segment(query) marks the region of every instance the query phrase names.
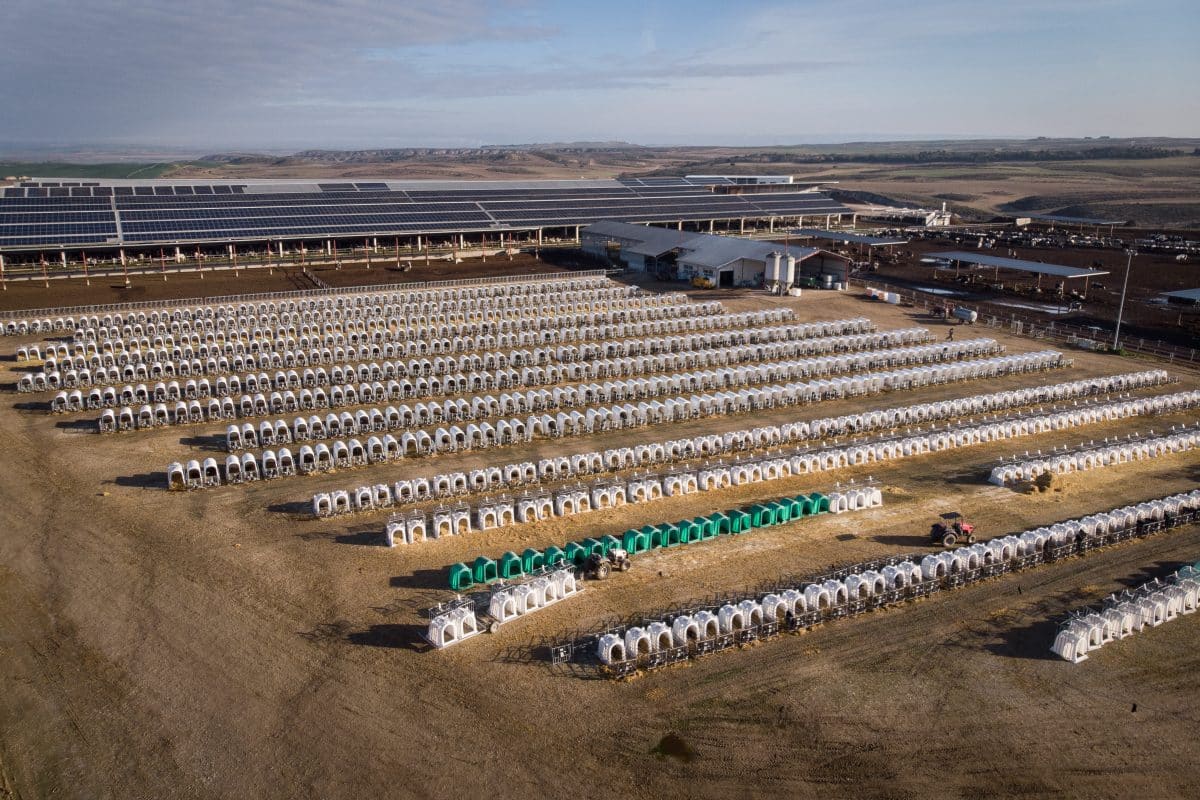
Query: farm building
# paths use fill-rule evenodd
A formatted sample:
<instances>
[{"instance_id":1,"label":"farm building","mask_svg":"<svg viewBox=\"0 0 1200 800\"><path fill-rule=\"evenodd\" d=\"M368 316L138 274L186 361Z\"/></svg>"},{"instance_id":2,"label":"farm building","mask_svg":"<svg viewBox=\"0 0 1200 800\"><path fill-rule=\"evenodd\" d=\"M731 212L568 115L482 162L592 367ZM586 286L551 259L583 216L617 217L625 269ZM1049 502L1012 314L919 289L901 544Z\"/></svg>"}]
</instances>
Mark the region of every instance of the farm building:
<instances>
[{"instance_id":1,"label":"farm building","mask_svg":"<svg viewBox=\"0 0 1200 800\"><path fill-rule=\"evenodd\" d=\"M579 236L585 253L623 263L631 270L655 273L661 277L685 280L702 279L716 286L758 286L768 282L777 282L789 286L800 283L804 277L823 283L845 282L850 262L848 258L817 248L782 245L772 242L605 221L585 227Z\"/></svg>"}]
</instances>

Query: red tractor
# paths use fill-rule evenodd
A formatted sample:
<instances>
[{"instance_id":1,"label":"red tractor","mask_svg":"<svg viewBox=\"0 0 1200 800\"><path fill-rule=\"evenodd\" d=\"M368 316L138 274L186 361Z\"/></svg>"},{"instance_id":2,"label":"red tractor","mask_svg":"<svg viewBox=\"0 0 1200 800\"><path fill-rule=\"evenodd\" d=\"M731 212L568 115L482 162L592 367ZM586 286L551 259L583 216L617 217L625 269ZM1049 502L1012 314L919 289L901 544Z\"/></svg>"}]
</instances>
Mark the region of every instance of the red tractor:
<instances>
[{"instance_id":1,"label":"red tractor","mask_svg":"<svg viewBox=\"0 0 1200 800\"><path fill-rule=\"evenodd\" d=\"M964 519L959 513L943 514L942 521L932 523L930 534L931 544L940 544L945 547L951 547L960 541L968 544L975 543L975 526Z\"/></svg>"}]
</instances>

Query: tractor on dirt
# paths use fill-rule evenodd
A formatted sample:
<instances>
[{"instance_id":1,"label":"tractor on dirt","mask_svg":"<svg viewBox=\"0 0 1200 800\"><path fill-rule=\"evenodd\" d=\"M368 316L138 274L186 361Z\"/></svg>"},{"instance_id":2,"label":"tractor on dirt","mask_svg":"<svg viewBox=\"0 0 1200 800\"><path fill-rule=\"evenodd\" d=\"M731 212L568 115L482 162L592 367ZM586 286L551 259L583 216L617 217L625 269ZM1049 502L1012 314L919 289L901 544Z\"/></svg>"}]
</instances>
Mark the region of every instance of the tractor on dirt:
<instances>
[{"instance_id":1,"label":"tractor on dirt","mask_svg":"<svg viewBox=\"0 0 1200 800\"><path fill-rule=\"evenodd\" d=\"M604 580L613 569L622 572L626 571L630 568L631 563L626 550L619 548L613 548L605 555L594 553L590 555L582 565L581 571L584 578L592 580Z\"/></svg>"},{"instance_id":2,"label":"tractor on dirt","mask_svg":"<svg viewBox=\"0 0 1200 800\"><path fill-rule=\"evenodd\" d=\"M975 543L975 526L964 519L959 513L943 515L942 520L932 524L930 532L931 544L940 544L945 547L951 547L960 541L968 544Z\"/></svg>"}]
</instances>

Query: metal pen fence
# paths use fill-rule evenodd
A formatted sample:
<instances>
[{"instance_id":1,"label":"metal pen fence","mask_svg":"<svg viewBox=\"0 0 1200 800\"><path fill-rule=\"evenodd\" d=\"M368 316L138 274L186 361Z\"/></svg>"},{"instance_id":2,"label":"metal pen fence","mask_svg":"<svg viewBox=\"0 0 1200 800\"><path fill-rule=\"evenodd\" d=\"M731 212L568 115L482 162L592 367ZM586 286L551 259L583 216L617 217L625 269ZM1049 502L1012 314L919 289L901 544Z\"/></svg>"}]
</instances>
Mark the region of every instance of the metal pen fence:
<instances>
[{"instance_id":1,"label":"metal pen fence","mask_svg":"<svg viewBox=\"0 0 1200 800\"><path fill-rule=\"evenodd\" d=\"M1047 321L1015 312L985 301L974 303L953 301L933 293L910 288L897 287L889 285L886 290L928 313L932 307L942 307L950 303L976 312L981 323L991 328L1006 329L1012 333L1040 340L1055 341L1088 350L1103 351L1108 348L1108 334L1103 334L1091 328L1053 321ZM1183 347L1141 337L1123 337L1122 349L1174 362L1179 361L1191 364L1200 364L1200 349ZM850 284L865 287L872 285L871 281L861 278L850 277Z\"/></svg>"},{"instance_id":2,"label":"metal pen fence","mask_svg":"<svg viewBox=\"0 0 1200 800\"><path fill-rule=\"evenodd\" d=\"M764 594L840 578L908 561L919 564L923 554L915 553L891 556L850 565L803 577L790 576L749 588L676 604L650 612L613 620L600 629L545 641L540 648L542 658L552 666L567 666L580 675L623 679L641 670L649 671L788 632L803 632L822 624L913 601L946 590L957 589L985 579L1028 569L1124 542L1200 522L1200 512L1187 510L1158 519L1144 520L1092 534L1080 534L1070 540L1006 560L990 560L980 565L864 597L849 597L842 602L773 619L765 617L761 622L684 645L677 645L609 663L600 662L595 649L604 634L623 635L630 627L646 627L652 622L670 622L679 615L690 615L700 610L714 611L725 604L735 605L744 600L755 600Z\"/></svg>"},{"instance_id":3,"label":"metal pen fence","mask_svg":"<svg viewBox=\"0 0 1200 800\"><path fill-rule=\"evenodd\" d=\"M619 272L619 270L594 269L524 275L501 275L431 281L400 282L364 286L330 287L302 290L293 290L195 298L182 298L79 306L8 310L0 311L0 319L24 319L38 317L73 316L130 311L155 308L182 308L207 305L317 298L341 294L369 293L399 291L408 292L433 289L517 283L569 281L581 278L602 277Z\"/></svg>"}]
</instances>

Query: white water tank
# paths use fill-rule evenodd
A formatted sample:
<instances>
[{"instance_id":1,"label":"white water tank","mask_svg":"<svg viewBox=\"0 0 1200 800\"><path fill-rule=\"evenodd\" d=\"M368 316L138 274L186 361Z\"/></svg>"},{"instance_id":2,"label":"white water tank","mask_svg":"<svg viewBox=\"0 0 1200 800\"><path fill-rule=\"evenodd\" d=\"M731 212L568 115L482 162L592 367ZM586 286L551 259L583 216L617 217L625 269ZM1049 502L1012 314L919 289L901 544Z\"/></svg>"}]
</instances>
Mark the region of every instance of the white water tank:
<instances>
[{"instance_id":1,"label":"white water tank","mask_svg":"<svg viewBox=\"0 0 1200 800\"><path fill-rule=\"evenodd\" d=\"M952 315L956 318L968 323L973 323L977 321L978 317L977 312L962 306L958 306L953 309Z\"/></svg>"},{"instance_id":2,"label":"white water tank","mask_svg":"<svg viewBox=\"0 0 1200 800\"><path fill-rule=\"evenodd\" d=\"M790 286L795 283L796 271L796 258L790 254L785 257L785 267L782 273L781 279L786 286Z\"/></svg>"}]
</instances>

